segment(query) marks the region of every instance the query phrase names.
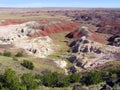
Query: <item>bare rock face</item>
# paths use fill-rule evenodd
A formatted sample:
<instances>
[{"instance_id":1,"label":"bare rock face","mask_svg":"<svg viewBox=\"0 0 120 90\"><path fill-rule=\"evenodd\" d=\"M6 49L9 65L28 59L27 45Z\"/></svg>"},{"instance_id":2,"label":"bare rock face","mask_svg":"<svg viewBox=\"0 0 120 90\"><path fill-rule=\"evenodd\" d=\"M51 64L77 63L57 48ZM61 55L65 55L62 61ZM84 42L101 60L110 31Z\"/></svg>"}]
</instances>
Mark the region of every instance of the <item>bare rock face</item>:
<instances>
[{"instance_id":1,"label":"bare rock face","mask_svg":"<svg viewBox=\"0 0 120 90\"><path fill-rule=\"evenodd\" d=\"M38 57L40 57L44 58L48 55L52 53L53 53L54 49L53 51L53 45L54 45L52 41L52 39L47 36L43 37L34 38L29 40L30 39L21 40L23 41L19 41L17 42L16 40L15 45L16 47L24 49L28 54Z\"/></svg>"},{"instance_id":2,"label":"bare rock face","mask_svg":"<svg viewBox=\"0 0 120 90\"><path fill-rule=\"evenodd\" d=\"M120 36L116 35L114 36L113 36L108 39L109 43L109 45L111 45L115 46L120 47Z\"/></svg>"},{"instance_id":3,"label":"bare rock face","mask_svg":"<svg viewBox=\"0 0 120 90\"><path fill-rule=\"evenodd\" d=\"M75 73L77 72L77 70L75 66L71 66L70 68L70 72Z\"/></svg>"},{"instance_id":4,"label":"bare rock face","mask_svg":"<svg viewBox=\"0 0 120 90\"><path fill-rule=\"evenodd\" d=\"M1 45L5 45L9 44L15 46L11 48L18 48L23 49L30 55L36 56L37 57L41 57L43 58L52 53L53 53L54 49L53 51L53 45L54 45L51 38L47 36L45 36L37 37L33 38L29 36L32 35L35 33L39 33L40 32L36 30L31 27L35 26L33 27L38 26L40 25L36 22L34 20L33 22L29 22L21 24L14 25L2 26L0 28L0 43Z\"/></svg>"},{"instance_id":5,"label":"bare rock face","mask_svg":"<svg viewBox=\"0 0 120 90\"><path fill-rule=\"evenodd\" d=\"M57 66L61 68L65 68L67 66L67 62L66 61L56 60L58 61L54 61L57 65Z\"/></svg>"},{"instance_id":6,"label":"bare rock face","mask_svg":"<svg viewBox=\"0 0 120 90\"><path fill-rule=\"evenodd\" d=\"M90 33L88 38L88 34L87 36L85 31L85 34L84 34L75 40L70 44L71 52L72 52L75 54L68 59L78 67L82 67L84 68L91 69L99 65L103 64L107 62L116 60L120 60L120 56L119 57L118 53L120 54L120 47L112 46L103 44L99 42L97 42L90 38L91 37L93 33ZM115 38L114 41L118 43L116 44L119 44L119 38ZM89 29L88 32L86 33L89 33Z\"/></svg>"}]
</instances>

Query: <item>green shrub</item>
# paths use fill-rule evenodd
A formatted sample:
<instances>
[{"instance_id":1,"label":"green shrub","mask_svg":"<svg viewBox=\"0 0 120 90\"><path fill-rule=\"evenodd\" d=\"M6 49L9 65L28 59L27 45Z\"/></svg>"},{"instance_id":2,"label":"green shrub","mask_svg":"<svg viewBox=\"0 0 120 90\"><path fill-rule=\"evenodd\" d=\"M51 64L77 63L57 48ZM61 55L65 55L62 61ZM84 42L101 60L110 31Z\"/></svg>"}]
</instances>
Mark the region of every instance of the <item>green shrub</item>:
<instances>
[{"instance_id":1,"label":"green shrub","mask_svg":"<svg viewBox=\"0 0 120 90\"><path fill-rule=\"evenodd\" d=\"M20 88L20 90L27 90L27 87L24 85L23 84Z\"/></svg>"},{"instance_id":2,"label":"green shrub","mask_svg":"<svg viewBox=\"0 0 120 90\"><path fill-rule=\"evenodd\" d=\"M5 73L4 74L0 74L0 90L33 90L38 87L39 84L38 84L36 79L34 75L30 73L24 74L23 74L21 78L17 76L13 70L9 69L5 70Z\"/></svg>"},{"instance_id":3,"label":"green shrub","mask_svg":"<svg viewBox=\"0 0 120 90\"><path fill-rule=\"evenodd\" d=\"M10 69L7 69L4 74L2 78L2 82L5 90L8 90L5 88L8 88L10 90L19 90L20 88L20 82L19 77L16 76L14 71Z\"/></svg>"},{"instance_id":4,"label":"green shrub","mask_svg":"<svg viewBox=\"0 0 120 90\"><path fill-rule=\"evenodd\" d=\"M5 88L1 88L0 90L9 90L11 89Z\"/></svg>"},{"instance_id":5,"label":"green shrub","mask_svg":"<svg viewBox=\"0 0 120 90\"><path fill-rule=\"evenodd\" d=\"M11 52L7 51L4 51L3 56L11 57L10 56L12 55Z\"/></svg>"},{"instance_id":6,"label":"green shrub","mask_svg":"<svg viewBox=\"0 0 120 90\"><path fill-rule=\"evenodd\" d=\"M23 57L23 51L19 51L21 52L16 52L18 53L14 56L19 57Z\"/></svg>"},{"instance_id":7,"label":"green shrub","mask_svg":"<svg viewBox=\"0 0 120 90\"><path fill-rule=\"evenodd\" d=\"M18 59L14 57L12 58L14 61L18 61Z\"/></svg>"},{"instance_id":8,"label":"green shrub","mask_svg":"<svg viewBox=\"0 0 120 90\"><path fill-rule=\"evenodd\" d=\"M97 84L103 81L102 78L102 73L98 71L90 71L87 75L83 77L83 83L87 85Z\"/></svg>"},{"instance_id":9,"label":"green shrub","mask_svg":"<svg viewBox=\"0 0 120 90\"><path fill-rule=\"evenodd\" d=\"M38 87L37 81L35 80L35 76L34 75L30 73L25 73L27 74L23 74L21 78L22 84L26 86L27 90L32 90Z\"/></svg>"},{"instance_id":10,"label":"green shrub","mask_svg":"<svg viewBox=\"0 0 120 90\"><path fill-rule=\"evenodd\" d=\"M23 63L20 64L27 68L31 70L33 70L34 66L34 65L31 61L25 60L24 59Z\"/></svg>"},{"instance_id":11,"label":"green shrub","mask_svg":"<svg viewBox=\"0 0 120 90\"><path fill-rule=\"evenodd\" d=\"M70 75L70 82L73 83L79 82L81 78L81 75L79 74L74 73Z\"/></svg>"},{"instance_id":12,"label":"green shrub","mask_svg":"<svg viewBox=\"0 0 120 90\"><path fill-rule=\"evenodd\" d=\"M55 73L50 73L46 75L45 74L42 78L42 84L49 87L66 87L70 85L69 78L69 77L65 75L60 73L54 72Z\"/></svg>"}]
</instances>

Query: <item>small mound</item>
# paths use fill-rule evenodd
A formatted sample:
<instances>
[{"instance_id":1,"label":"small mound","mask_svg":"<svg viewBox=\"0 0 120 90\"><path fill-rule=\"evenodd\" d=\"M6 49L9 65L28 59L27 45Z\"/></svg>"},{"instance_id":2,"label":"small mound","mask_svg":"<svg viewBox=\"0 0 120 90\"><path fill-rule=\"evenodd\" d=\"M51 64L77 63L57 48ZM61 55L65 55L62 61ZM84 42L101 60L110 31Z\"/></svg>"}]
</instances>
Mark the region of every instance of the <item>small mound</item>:
<instances>
[{"instance_id":1,"label":"small mound","mask_svg":"<svg viewBox=\"0 0 120 90\"><path fill-rule=\"evenodd\" d=\"M75 39L80 38L84 36L85 36L89 39L93 41L100 42L98 43L103 43L103 45L106 41L99 36L99 34L97 34L97 33L93 31L88 29L88 27L83 26L81 27L66 35L66 37L71 38L77 38Z\"/></svg>"}]
</instances>

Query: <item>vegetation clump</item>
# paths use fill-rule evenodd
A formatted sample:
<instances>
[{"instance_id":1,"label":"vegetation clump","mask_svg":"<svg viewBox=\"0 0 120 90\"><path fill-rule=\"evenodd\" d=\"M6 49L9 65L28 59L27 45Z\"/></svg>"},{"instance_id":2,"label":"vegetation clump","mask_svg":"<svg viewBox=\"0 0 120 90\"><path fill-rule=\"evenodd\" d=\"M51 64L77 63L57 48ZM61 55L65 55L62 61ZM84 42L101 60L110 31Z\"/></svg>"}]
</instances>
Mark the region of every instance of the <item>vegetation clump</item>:
<instances>
[{"instance_id":1,"label":"vegetation clump","mask_svg":"<svg viewBox=\"0 0 120 90\"><path fill-rule=\"evenodd\" d=\"M99 88L95 85L99 85L99 86L104 89L100 89L102 90L107 90L107 88L112 88L114 90L120 90L117 88L120 88L119 84L120 84L119 78L120 78L119 74L116 70L102 71L91 71L87 73L82 75L83 74L76 74L74 73L70 75L66 75L61 73L54 72L50 72L43 75L37 74L35 75L31 73L24 73L23 75L17 76L15 72L13 70L9 69L7 69L4 74L0 74L0 90L35 90L40 86L53 87L51 88L57 87L61 88L66 87L73 86L73 90L77 90L79 88L81 90L82 90L83 86L84 85L85 85L89 88L90 86L88 85L93 85L93 89L94 87L97 88ZM102 82L106 82L106 84L103 84L101 87L100 85L101 84L98 84ZM83 90L87 90L89 89L85 89ZM92 88L91 90L93 90Z\"/></svg>"},{"instance_id":2,"label":"vegetation clump","mask_svg":"<svg viewBox=\"0 0 120 90\"><path fill-rule=\"evenodd\" d=\"M21 78L17 76L13 70L9 69L7 69L4 74L1 74L0 77L0 90L34 90L37 86L38 88L38 85L34 75L30 73L24 74L21 76Z\"/></svg>"},{"instance_id":3,"label":"vegetation clump","mask_svg":"<svg viewBox=\"0 0 120 90\"><path fill-rule=\"evenodd\" d=\"M75 74L71 74L69 78L70 78L70 83L77 83L78 82L79 83L81 78L83 77L79 74L73 73Z\"/></svg>"},{"instance_id":4,"label":"vegetation clump","mask_svg":"<svg viewBox=\"0 0 120 90\"><path fill-rule=\"evenodd\" d=\"M88 72L87 75L83 76L83 82L85 85L89 85L96 84L103 82L102 77L102 73L98 71L90 71L92 72Z\"/></svg>"},{"instance_id":5,"label":"vegetation clump","mask_svg":"<svg viewBox=\"0 0 120 90\"><path fill-rule=\"evenodd\" d=\"M23 74L21 78L22 82L22 84L24 87L25 85L27 90L31 90L38 87L38 84L35 78L35 77L36 76L31 73L25 73L27 74Z\"/></svg>"},{"instance_id":6,"label":"vegetation clump","mask_svg":"<svg viewBox=\"0 0 120 90\"><path fill-rule=\"evenodd\" d=\"M54 72L55 73L50 73L46 75L45 74L42 78L42 81L43 85L50 87L66 87L70 85L69 78L69 77L65 75L60 73Z\"/></svg>"},{"instance_id":7,"label":"vegetation clump","mask_svg":"<svg viewBox=\"0 0 120 90\"><path fill-rule=\"evenodd\" d=\"M16 52L18 53L14 56L19 57L23 57L23 51L19 51L21 52Z\"/></svg>"},{"instance_id":8,"label":"vegetation clump","mask_svg":"<svg viewBox=\"0 0 120 90\"><path fill-rule=\"evenodd\" d=\"M3 56L11 57L10 56L12 55L11 52L7 51L4 51Z\"/></svg>"},{"instance_id":9,"label":"vegetation clump","mask_svg":"<svg viewBox=\"0 0 120 90\"><path fill-rule=\"evenodd\" d=\"M34 64L30 61L26 60L22 60L24 61L20 64L27 68L31 70L35 69L34 68Z\"/></svg>"}]
</instances>

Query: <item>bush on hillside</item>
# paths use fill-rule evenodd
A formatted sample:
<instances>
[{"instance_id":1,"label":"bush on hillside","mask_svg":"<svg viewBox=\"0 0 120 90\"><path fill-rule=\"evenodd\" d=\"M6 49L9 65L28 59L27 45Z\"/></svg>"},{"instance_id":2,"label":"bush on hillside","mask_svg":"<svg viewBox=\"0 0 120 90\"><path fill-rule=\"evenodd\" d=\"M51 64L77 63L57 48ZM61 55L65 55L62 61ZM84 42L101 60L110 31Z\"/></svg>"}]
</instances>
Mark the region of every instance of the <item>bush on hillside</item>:
<instances>
[{"instance_id":1,"label":"bush on hillside","mask_svg":"<svg viewBox=\"0 0 120 90\"><path fill-rule=\"evenodd\" d=\"M82 83L86 85L98 84L99 83L103 81L102 78L102 73L98 71L90 71L88 74L83 77L83 82Z\"/></svg>"},{"instance_id":2,"label":"bush on hillside","mask_svg":"<svg viewBox=\"0 0 120 90\"><path fill-rule=\"evenodd\" d=\"M70 82L73 83L80 82L81 76L82 75L74 73L72 74L71 74L69 78L70 78Z\"/></svg>"},{"instance_id":3,"label":"bush on hillside","mask_svg":"<svg viewBox=\"0 0 120 90\"><path fill-rule=\"evenodd\" d=\"M35 76L31 73L25 73L27 74L23 74L21 78L22 84L26 86L27 90L32 90L36 88L37 88L38 84L36 80L35 81ZM24 88L25 88L25 87L24 86Z\"/></svg>"},{"instance_id":4,"label":"bush on hillside","mask_svg":"<svg viewBox=\"0 0 120 90\"><path fill-rule=\"evenodd\" d=\"M4 51L3 56L11 57L10 56L12 55L11 52L7 51Z\"/></svg>"},{"instance_id":5,"label":"bush on hillside","mask_svg":"<svg viewBox=\"0 0 120 90\"><path fill-rule=\"evenodd\" d=\"M49 87L66 87L70 85L69 78L69 77L63 74L62 74L55 72L54 73L50 73L46 75L45 74L42 78L42 84Z\"/></svg>"},{"instance_id":6,"label":"bush on hillside","mask_svg":"<svg viewBox=\"0 0 120 90\"><path fill-rule=\"evenodd\" d=\"M20 81L18 77L16 76L14 71L10 69L7 69L4 74L0 76L0 82L2 86L0 90L20 90L21 85L20 87Z\"/></svg>"},{"instance_id":7,"label":"bush on hillside","mask_svg":"<svg viewBox=\"0 0 120 90\"><path fill-rule=\"evenodd\" d=\"M18 53L14 56L19 57L23 57L23 51L19 51L21 52L16 52Z\"/></svg>"},{"instance_id":8,"label":"bush on hillside","mask_svg":"<svg viewBox=\"0 0 120 90\"><path fill-rule=\"evenodd\" d=\"M27 68L31 70L33 70L34 66L34 65L31 61L25 60L20 64Z\"/></svg>"}]
</instances>

